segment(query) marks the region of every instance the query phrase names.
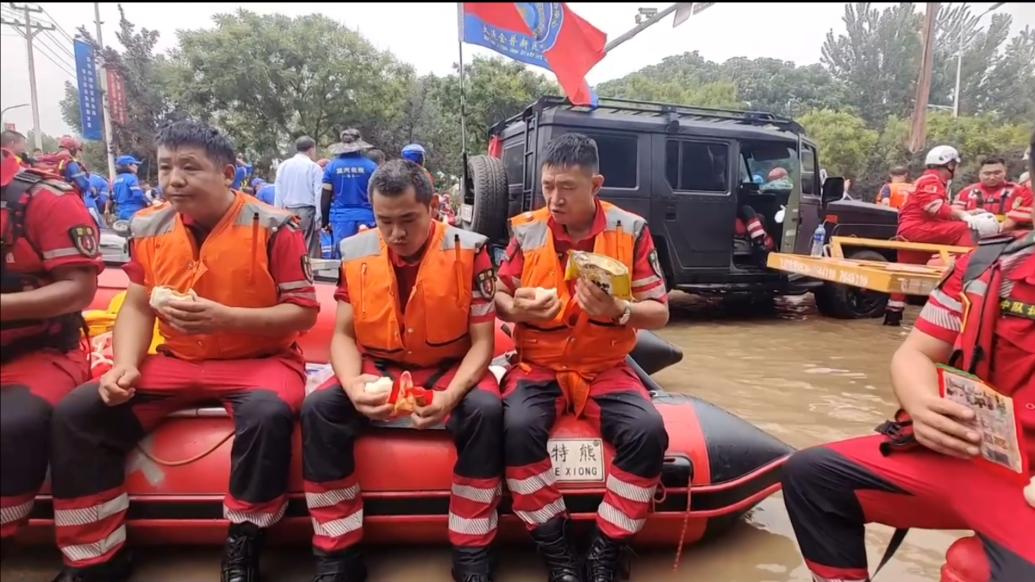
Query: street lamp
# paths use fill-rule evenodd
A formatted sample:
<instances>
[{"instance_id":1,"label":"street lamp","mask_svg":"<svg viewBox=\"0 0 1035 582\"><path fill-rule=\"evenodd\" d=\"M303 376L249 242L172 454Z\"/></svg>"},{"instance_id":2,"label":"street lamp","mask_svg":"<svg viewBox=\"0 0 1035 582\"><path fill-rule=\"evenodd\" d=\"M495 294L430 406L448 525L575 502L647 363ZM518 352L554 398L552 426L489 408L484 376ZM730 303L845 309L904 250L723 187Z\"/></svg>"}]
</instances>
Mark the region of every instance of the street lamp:
<instances>
[{"instance_id":1,"label":"street lamp","mask_svg":"<svg viewBox=\"0 0 1035 582\"><path fill-rule=\"evenodd\" d=\"M22 107L26 107L30 105L27 103L22 103L24 104L20 104L7 107L0 109L0 117L2 117L4 113L5 113L10 110Z\"/></svg>"},{"instance_id":2,"label":"street lamp","mask_svg":"<svg viewBox=\"0 0 1035 582\"><path fill-rule=\"evenodd\" d=\"M960 30L959 31L957 61L953 110L953 117L959 117L959 111L961 84L961 76L962 60L964 45L964 35L963 24L961 20ZM976 17L975 21L975 28L983 16L997 9L1002 6L1005 2L1000 2L994 4Z\"/></svg>"}]
</instances>

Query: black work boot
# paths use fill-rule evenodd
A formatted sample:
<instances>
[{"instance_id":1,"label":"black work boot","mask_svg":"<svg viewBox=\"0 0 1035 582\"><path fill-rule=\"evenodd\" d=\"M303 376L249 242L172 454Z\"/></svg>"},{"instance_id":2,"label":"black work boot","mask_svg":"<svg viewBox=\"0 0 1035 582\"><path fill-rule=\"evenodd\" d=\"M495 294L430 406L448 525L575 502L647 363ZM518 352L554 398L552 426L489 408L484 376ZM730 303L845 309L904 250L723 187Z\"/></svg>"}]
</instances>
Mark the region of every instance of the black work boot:
<instances>
[{"instance_id":1,"label":"black work boot","mask_svg":"<svg viewBox=\"0 0 1035 582\"><path fill-rule=\"evenodd\" d=\"M768 268L767 262L770 251L765 247L764 242L761 242L753 240L751 246L751 252L752 258L758 267L764 270Z\"/></svg>"},{"instance_id":2,"label":"black work boot","mask_svg":"<svg viewBox=\"0 0 1035 582\"><path fill-rule=\"evenodd\" d=\"M359 548L352 547L342 551L333 553L328 553L318 550L314 550L317 560L316 574L312 582L365 582L367 578L367 571Z\"/></svg>"},{"instance_id":3,"label":"black work boot","mask_svg":"<svg viewBox=\"0 0 1035 582\"><path fill-rule=\"evenodd\" d=\"M628 579L628 566L624 559L627 548L625 544L611 539L604 534L598 531L595 536L586 555L584 582L614 582L620 579Z\"/></svg>"},{"instance_id":4,"label":"black work boot","mask_svg":"<svg viewBox=\"0 0 1035 582\"><path fill-rule=\"evenodd\" d=\"M889 310L891 309L885 311L885 315L883 323L884 326L900 327L903 315L903 311L899 310Z\"/></svg>"},{"instance_id":5,"label":"black work boot","mask_svg":"<svg viewBox=\"0 0 1035 582\"><path fill-rule=\"evenodd\" d=\"M568 538L567 533L569 522L564 516L558 516L537 528L531 534L548 569L548 582L582 582L576 563L573 551Z\"/></svg>"},{"instance_id":6,"label":"black work boot","mask_svg":"<svg viewBox=\"0 0 1035 582\"><path fill-rule=\"evenodd\" d=\"M128 550L122 549L107 562L93 566L82 568L65 567L52 582L125 582L129 580L132 570L132 564Z\"/></svg>"},{"instance_id":7,"label":"black work boot","mask_svg":"<svg viewBox=\"0 0 1035 582\"><path fill-rule=\"evenodd\" d=\"M264 534L263 530L254 524L246 522L241 524L232 524L229 529L228 537L225 543L221 566L221 582L259 582L259 558L262 550Z\"/></svg>"},{"instance_id":8,"label":"black work boot","mask_svg":"<svg viewBox=\"0 0 1035 582\"><path fill-rule=\"evenodd\" d=\"M452 577L455 582L492 582L492 569L489 548L476 548L454 547L452 554Z\"/></svg>"}]
</instances>

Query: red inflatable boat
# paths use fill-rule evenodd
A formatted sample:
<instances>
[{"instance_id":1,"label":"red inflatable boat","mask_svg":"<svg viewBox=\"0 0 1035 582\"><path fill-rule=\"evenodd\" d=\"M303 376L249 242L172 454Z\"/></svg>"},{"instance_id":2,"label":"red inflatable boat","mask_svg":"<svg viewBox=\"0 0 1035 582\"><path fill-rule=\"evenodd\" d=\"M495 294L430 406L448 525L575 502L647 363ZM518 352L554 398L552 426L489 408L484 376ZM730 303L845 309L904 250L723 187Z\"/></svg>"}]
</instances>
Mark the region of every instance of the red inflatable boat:
<instances>
[{"instance_id":1,"label":"red inflatable boat","mask_svg":"<svg viewBox=\"0 0 1035 582\"><path fill-rule=\"evenodd\" d=\"M682 358L678 351L652 334L643 333L632 361L654 395L654 403L664 418L670 441L655 507L637 542L652 545L676 545L685 527L684 543L689 544L719 532L779 488L780 468L792 448L744 421L693 396L666 394L648 375ZM126 466L131 503L127 520L134 543L173 544L222 544L227 523L222 519L222 499L227 486L233 426L223 409L214 407L180 411L147 437L129 457ZM388 426L374 429L358 441L356 452L365 505L366 539L375 543L446 543L450 473L456 457L452 442L442 430L419 431ZM550 446L567 505L576 521L590 521L604 493L604 478L613 453L586 423L562 417L553 433ZM312 532L303 494L297 430L288 508L284 519L271 533L272 539L307 544ZM308 360L316 365L326 362L334 316L333 284L318 284L318 295L323 306L317 326L301 340ZM35 505L26 537L52 544L52 505L46 488ZM110 267L102 276L93 308L104 309L114 295L125 288L127 281L120 269ZM505 538L523 534L523 527L512 514L506 497L501 505L500 535ZM502 325L498 334L499 351L505 350L510 341Z\"/></svg>"}]
</instances>

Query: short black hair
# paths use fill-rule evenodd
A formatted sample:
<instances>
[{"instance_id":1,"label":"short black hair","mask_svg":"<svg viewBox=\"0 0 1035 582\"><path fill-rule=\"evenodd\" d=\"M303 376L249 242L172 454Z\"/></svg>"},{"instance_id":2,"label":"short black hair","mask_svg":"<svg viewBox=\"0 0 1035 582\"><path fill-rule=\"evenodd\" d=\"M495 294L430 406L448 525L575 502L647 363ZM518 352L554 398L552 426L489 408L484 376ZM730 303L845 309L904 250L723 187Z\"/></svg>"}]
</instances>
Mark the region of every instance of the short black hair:
<instances>
[{"instance_id":1,"label":"short black hair","mask_svg":"<svg viewBox=\"0 0 1035 582\"><path fill-rule=\"evenodd\" d=\"M375 162L379 166L385 163L386 157L385 153L381 150L376 148L371 149L367 150L366 155L368 159Z\"/></svg>"},{"instance_id":2,"label":"short black hair","mask_svg":"<svg viewBox=\"0 0 1035 582\"><path fill-rule=\"evenodd\" d=\"M393 159L380 166L371 177L369 183L369 191L383 196L392 197L403 195L412 185L414 189L417 201L423 204L430 204L434 194L433 186L423 167L409 160Z\"/></svg>"},{"instance_id":3,"label":"short black hair","mask_svg":"<svg viewBox=\"0 0 1035 582\"><path fill-rule=\"evenodd\" d=\"M567 133L555 138L548 143L543 154L541 166L563 167L567 168L580 167L594 174L599 173L599 157L597 143L591 138L581 133Z\"/></svg>"},{"instance_id":4,"label":"short black hair","mask_svg":"<svg viewBox=\"0 0 1035 582\"><path fill-rule=\"evenodd\" d=\"M226 165L235 165L236 157L233 143L227 136L217 129L203 122L189 119L172 122L159 129L156 139L156 147L178 148L186 146L195 147L204 149L209 159L221 168Z\"/></svg>"},{"instance_id":5,"label":"short black hair","mask_svg":"<svg viewBox=\"0 0 1035 582\"><path fill-rule=\"evenodd\" d=\"M909 172L905 166L895 166L890 169L889 174L891 176L908 176Z\"/></svg>"},{"instance_id":6,"label":"short black hair","mask_svg":"<svg viewBox=\"0 0 1035 582\"><path fill-rule=\"evenodd\" d=\"M994 155L992 156L987 156L982 159L980 166L982 167L988 165L1001 164L1005 167L1007 164L1005 157Z\"/></svg>"},{"instance_id":7,"label":"short black hair","mask_svg":"<svg viewBox=\"0 0 1035 582\"><path fill-rule=\"evenodd\" d=\"M25 135L13 130L4 130L0 136L0 144L3 147L8 147L18 142L26 139Z\"/></svg>"},{"instance_id":8,"label":"short black hair","mask_svg":"<svg viewBox=\"0 0 1035 582\"><path fill-rule=\"evenodd\" d=\"M295 143L296 151L301 152L306 152L315 147L316 147L316 143L314 139L308 136L302 136L297 139Z\"/></svg>"}]
</instances>

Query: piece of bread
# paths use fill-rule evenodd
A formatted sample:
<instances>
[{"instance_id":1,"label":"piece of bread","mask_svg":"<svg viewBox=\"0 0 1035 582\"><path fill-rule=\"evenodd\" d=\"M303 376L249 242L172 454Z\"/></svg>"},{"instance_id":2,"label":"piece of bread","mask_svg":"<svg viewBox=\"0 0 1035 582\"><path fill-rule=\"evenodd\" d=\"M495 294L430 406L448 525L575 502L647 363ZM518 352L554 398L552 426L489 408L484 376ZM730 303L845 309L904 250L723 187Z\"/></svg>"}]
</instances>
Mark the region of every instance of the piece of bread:
<instances>
[{"instance_id":1,"label":"piece of bread","mask_svg":"<svg viewBox=\"0 0 1035 582\"><path fill-rule=\"evenodd\" d=\"M565 275L565 279L569 281L578 278L595 285L611 296L623 299L631 299L631 279L629 270L625 264L613 258L603 255L581 251L571 251Z\"/></svg>"},{"instance_id":2,"label":"piece of bread","mask_svg":"<svg viewBox=\"0 0 1035 582\"><path fill-rule=\"evenodd\" d=\"M393 381L390 377L384 376L372 382L367 382L364 386L364 392L370 394L388 394L392 391L393 385Z\"/></svg>"},{"instance_id":3,"label":"piece of bread","mask_svg":"<svg viewBox=\"0 0 1035 582\"><path fill-rule=\"evenodd\" d=\"M185 293L180 293L176 290L170 287L164 286L157 286L152 289L149 301L151 307L156 309L164 306L173 301L195 301L198 296L192 289Z\"/></svg>"},{"instance_id":4,"label":"piece of bread","mask_svg":"<svg viewBox=\"0 0 1035 582\"><path fill-rule=\"evenodd\" d=\"M542 301L546 297L551 297L555 299L557 298L557 290L554 288L549 288L535 287L535 301L538 302Z\"/></svg>"}]
</instances>

